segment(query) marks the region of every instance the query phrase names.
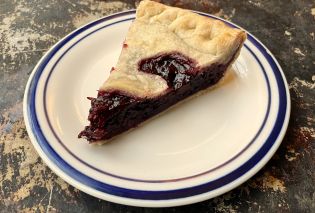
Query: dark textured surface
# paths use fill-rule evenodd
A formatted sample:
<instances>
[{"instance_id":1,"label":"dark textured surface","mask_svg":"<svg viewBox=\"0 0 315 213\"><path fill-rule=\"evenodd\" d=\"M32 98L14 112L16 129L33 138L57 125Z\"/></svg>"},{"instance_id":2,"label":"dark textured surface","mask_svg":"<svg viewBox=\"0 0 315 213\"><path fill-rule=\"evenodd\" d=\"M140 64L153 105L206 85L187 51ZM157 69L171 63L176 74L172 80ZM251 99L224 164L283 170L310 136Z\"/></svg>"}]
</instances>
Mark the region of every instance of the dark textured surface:
<instances>
[{"instance_id":1,"label":"dark textured surface","mask_svg":"<svg viewBox=\"0 0 315 213\"><path fill-rule=\"evenodd\" d=\"M202 0L196 1L163 1L177 6L199 10L217 15L233 21L251 32L271 50L281 65L289 83L292 101L292 111L289 128L283 143L271 161L254 177L239 187L230 192L211 200L196 204L177 208L161 209L153 209L130 207L111 203L94 198L70 186L52 172L42 161L32 147L26 132L22 114L22 103L23 93L29 74L42 55L56 42L68 33L82 25L99 17L135 7L134 1L65 0L0 0L0 7L0 159L0 212L147 212L307 212L314 212L315 206L315 132L314 128L315 76L315 2L311 0L296 1L282 0L273 0L265 1L261 0L239 1L228 0L206 1Z\"/></svg>"}]
</instances>

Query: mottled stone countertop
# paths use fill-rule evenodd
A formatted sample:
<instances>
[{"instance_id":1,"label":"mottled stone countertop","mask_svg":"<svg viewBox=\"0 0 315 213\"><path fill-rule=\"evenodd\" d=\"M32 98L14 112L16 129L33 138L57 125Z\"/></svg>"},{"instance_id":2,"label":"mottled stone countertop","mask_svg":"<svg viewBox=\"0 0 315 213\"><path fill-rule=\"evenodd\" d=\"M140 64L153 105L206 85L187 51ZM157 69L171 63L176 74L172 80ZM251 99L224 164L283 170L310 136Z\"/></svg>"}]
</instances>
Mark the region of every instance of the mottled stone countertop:
<instances>
[{"instance_id":1,"label":"mottled stone countertop","mask_svg":"<svg viewBox=\"0 0 315 213\"><path fill-rule=\"evenodd\" d=\"M291 0L240 0L236 1L230 0L195 1L191 0L169 0L164 2L181 7L204 11L233 21L251 32L269 48L278 60L282 67L288 81L292 100L292 111L289 127L284 141L270 162L256 175L244 184L228 193L213 199L192 205L167 209L154 209L130 207L111 203L94 198L70 186L57 176L45 165L32 146L27 134L23 120L22 109L22 101L24 89L28 78L35 65L44 53L56 42L68 33L86 23L106 15L133 8L138 3L130 0L110 0L106 1L96 0L0 0L0 166L0 212L162 212L166 211L179 212L315 212L315 112L315 4L314 0L295 1Z\"/></svg>"}]
</instances>

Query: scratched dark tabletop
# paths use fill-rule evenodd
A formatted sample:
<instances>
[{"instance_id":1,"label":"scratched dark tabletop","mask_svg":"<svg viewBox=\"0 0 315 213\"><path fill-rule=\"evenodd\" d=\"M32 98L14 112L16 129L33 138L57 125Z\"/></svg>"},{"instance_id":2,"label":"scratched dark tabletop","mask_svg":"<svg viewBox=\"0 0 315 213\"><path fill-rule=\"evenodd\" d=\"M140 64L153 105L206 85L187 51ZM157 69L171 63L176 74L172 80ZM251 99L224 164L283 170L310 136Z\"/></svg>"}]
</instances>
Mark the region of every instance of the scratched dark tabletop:
<instances>
[{"instance_id":1,"label":"scratched dark tabletop","mask_svg":"<svg viewBox=\"0 0 315 213\"><path fill-rule=\"evenodd\" d=\"M259 0L216 0L210 1L176 0L162 1L168 4L210 13L232 21L251 32L267 46L278 60L282 67L289 84L292 101L292 110L289 128L281 146L269 163L255 176L239 187L219 197L196 204L181 207L160 209L140 208L125 206L103 201L88 195L70 186L57 176L45 165L32 146L26 131L22 113L22 102L24 89L28 78L33 68L44 53L56 42L70 32L84 24L106 15L133 8L139 2L129 1L71 0L0 0L0 161L0 212L164 212L168 211L177 212L315 212L315 132L314 128L315 78L315 0L271 0L267 1Z\"/></svg>"}]
</instances>

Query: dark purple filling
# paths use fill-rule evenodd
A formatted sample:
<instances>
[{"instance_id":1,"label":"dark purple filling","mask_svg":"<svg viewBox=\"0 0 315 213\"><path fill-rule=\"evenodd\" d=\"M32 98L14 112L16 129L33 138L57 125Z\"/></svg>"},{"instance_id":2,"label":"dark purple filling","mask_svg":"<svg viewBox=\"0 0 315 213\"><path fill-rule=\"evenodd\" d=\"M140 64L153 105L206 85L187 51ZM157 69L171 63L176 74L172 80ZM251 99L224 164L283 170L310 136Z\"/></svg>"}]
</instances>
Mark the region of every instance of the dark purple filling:
<instances>
[{"instance_id":1,"label":"dark purple filling","mask_svg":"<svg viewBox=\"0 0 315 213\"><path fill-rule=\"evenodd\" d=\"M90 126L86 126L84 131L79 134L79 138L84 137L91 141L95 141L103 139L108 139L112 135L114 135L118 133L123 118L128 117L124 113L126 108L130 107L134 103L139 102L135 98L122 94L117 91L111 92L99 91L97 98L93 98L89 97L88 99L91 100L91 107L89 113L88 119L90 122ZM131 126L125 123L124 126Z\"/></svg>"},{"instance_id":2,"label":"dark purple filling","mask_svg":"<svg viewBox=\"0 0 315 213\"><path fill-rule=\"evenodd\" d=\"M99 91L97 98L89 98L91 101L91 107L89 117L90 124L80 133L78 137L85 137L89 142L108 139L138 125L149 118L163 111L183 99L199 91L215 84L223 77L225 71L230 63L224 65L214 64L208 67L201 69L197 67L195 62L188 58L178 53L172 53L170 54L165 54L143 60L139 62L139 69L143 72L159 75L167 81L169 88L168 92L159 97L143 99L136 98L125 94L119 91L110 91L112 92Z\"/></svg>"},{"instance_id":3,"label":"dark purple filling","mask_svg":"<svg viewBox=\"0 0 315 213\"><path fill-rule=\"evenodd\" d=\"M179 53L173 53L169 54L162 54L157 56L142 60L139 63L139 70L148 73L158 75L164 78L168 84L169 87L175 89L175 90L181 87L185 84L189 82L191 78L193 78L196 65L194 61L184 56Z\"/></svg>"}]
</instances>

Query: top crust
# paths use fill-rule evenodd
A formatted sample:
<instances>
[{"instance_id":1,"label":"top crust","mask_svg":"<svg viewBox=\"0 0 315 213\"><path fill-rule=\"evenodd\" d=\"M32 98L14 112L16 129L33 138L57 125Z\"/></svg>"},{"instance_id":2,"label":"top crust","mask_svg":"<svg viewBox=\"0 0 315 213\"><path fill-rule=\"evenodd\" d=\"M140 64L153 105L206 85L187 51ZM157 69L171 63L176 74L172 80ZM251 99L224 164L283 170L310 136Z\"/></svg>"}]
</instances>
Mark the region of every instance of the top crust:
<instances>
[{"instance_id":1,"label":"top crust","mask_svg":"<svg viewBox=\"0 0 315 213\"><path fill-rule=\"evenodd\" d=\"M168 6L155 2L146 0L141 2L137 10L137 20L145 22L148 24L153 24L157 23L162 25L180 38L191 48L201 53L209 54L205 62L201 59L197 60L201 65L206 65L215 61L223 63L228 61L230 59L228 56L235 53L235 50L246 40L246 34L245 32L228 26L221 21L207 17L199 15L190 11L178 8ZM209 60L211 56L213 56L212 60Z\"/></svg>"},{"instance_id":2,"label":"top crust","mask_svg":"<svg viewBox=\"0 0 315 213\"><path fill-rule=\"evenodd\" d=\"M99 90L118 90L132 95L136 97L149 98L161 95L168 87L166 82L162 77L138 71L138 64L140 60L163 53L174 52L179 52L197 62L197 66L202 67L217 63L223 64L231 61L232 57L237 58L241 46L246 39L246 32L227 26L221 21L199 15L187 10L168 6L152 1L145 0L141 2L137 9L136 19L132 24L127 34L125 42L127 48L123 48L119 59L115 69Z\"/></svg>"}]
</instances>

